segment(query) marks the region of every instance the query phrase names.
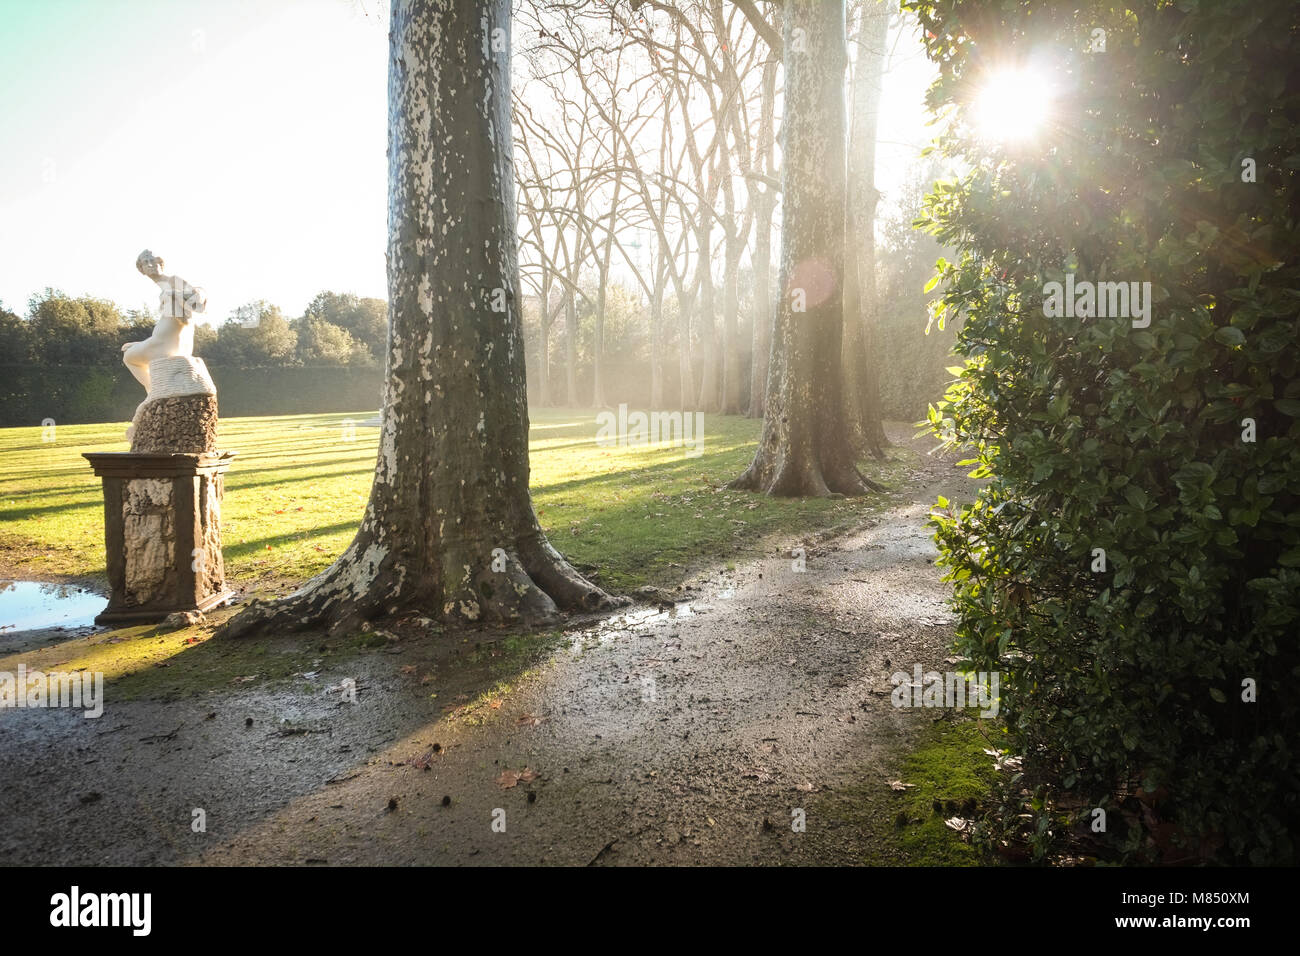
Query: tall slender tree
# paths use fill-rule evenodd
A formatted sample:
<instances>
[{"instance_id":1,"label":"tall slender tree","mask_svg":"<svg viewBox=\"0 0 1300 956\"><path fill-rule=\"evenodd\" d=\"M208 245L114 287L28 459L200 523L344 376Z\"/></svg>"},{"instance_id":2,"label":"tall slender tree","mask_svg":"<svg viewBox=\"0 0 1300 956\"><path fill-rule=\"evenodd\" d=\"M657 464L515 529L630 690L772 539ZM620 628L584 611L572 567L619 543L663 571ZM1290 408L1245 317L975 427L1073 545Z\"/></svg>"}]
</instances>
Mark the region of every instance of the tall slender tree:
<instances>
[{"instance_id":1,"label":"tall slender tree","mask_svg":"<svg viewBox=\"0 0 1300 956\"><path fill-rule=\"evenodd\" d=\"M858 51L853 71L847 198L845 295L844 302L844 401L850 440L855 448L881 459L889 442L884 433L879 395L877 337L879 303L876 286L875 217L880 194L876 188L874 174L879 106L884 74L890 11L881 0L863 0L854 37Z\"/></svg>"},{"instance_id":2,"label":"tall slender tree","mask_svg":"<svg viewBox=\"0 0 1300 956\"><path fill-rule=\"evenodd\" d=\"M393 0L390 33L389 88L389 329L386 384L379 453L368 507L354 541L331 567L284 600L252 604L229 622L225 633L237 635L263 629L353 625L364 619L416 611L454 623L547 621L561 608L598 608L614 601L575 572L547 542L530 503L525 372L517 264L509 60L510 0Z\"/></svg>"}]
</instances>

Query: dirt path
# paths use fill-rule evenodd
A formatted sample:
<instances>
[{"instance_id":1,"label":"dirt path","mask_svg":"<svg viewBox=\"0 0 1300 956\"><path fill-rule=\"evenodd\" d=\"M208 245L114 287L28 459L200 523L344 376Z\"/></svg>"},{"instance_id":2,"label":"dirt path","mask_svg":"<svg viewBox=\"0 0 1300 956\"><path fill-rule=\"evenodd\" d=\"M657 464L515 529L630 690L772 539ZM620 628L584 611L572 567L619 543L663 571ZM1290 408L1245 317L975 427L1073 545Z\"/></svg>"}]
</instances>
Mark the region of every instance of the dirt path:
<instances>
[{"instance_id":1,"label":"dirt path","mask_svg":"<svg viewBox=\"0 0 1300 956\"><path fill-rule=\"evenodd\" d=\"M118 702L96 721L61 710L0 712L0 860L6 863L483 864L816 863L862 860L859 834L829 831L813 810L820 796L887 770L924 718L890 706L891 673L940 665L952 634L925 517L936 495L968 499L975 485L951 464L926 458L908 495L873 525L808 551L801 573L788 553L698 578L682 590L683 604L645 609L566 636L546 661L452 720L443 713L456 662L429 657L408 642L263 688L217 690L194 700ZM807 833L791 832L794 810L807 811ZM341 700L344 677L356 680L356 703ZM206 829L196 833L192 822L201 808Z\"/></svg>"}]
</instances>

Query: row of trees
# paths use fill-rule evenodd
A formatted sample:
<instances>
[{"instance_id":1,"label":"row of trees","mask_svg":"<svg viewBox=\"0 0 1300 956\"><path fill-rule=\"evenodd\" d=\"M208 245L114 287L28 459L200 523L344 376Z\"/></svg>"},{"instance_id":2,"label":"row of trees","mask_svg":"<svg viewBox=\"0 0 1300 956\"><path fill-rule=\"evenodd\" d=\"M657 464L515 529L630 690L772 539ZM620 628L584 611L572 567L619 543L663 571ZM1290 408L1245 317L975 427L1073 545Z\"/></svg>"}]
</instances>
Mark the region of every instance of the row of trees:
<instances>
[{"instance_id":1,"label":"row of trees","mask_svg":"<svg viewBox=\"0 0 1300 956\"><path fill-rule=\"evenodd\" d=\"M869 0L848 10L853 51L850 86L853 123L842 131L853 143L846 198L833 215L846 217L848 272L829 281L825 266L809 261L782 286L773 267L772 244L782 225L782 125L790 77L782 71L784 13L781 5L717 0L634 0L628 3L523 4L516 10L513 106L515 169L519 198L522 282L538 306L536 324L541 357L534 392L543 405L560 395L570 405L606 405L606 330L610 288L619 276L645 301L650 404L761 417L765 408L774 306L784 296L822 296L812 307L834 311L843 330L833 350L843 367L845 422L856 445L878 453L882 445L873 350L877 310L874 254L875 126L890 18L888 6ZM592 315L590 395L578 395L577 360L582 309ZM793 180L796 188L812 188L834 179L833 157L818 150ZM788 52L809 62L818 55L816 33L801 25ZM562 327L562 385L553 381L551 338ZM667 392L665 368L675 361L677 394ZM846 11L830 4L831 14L843 21ZM845 94L843 70L833 80Z\"/></svg>"},{"instance_id":2,"label":"row of trees","mask_svg":"<svg viewBox=\"0 0 1300 956\"><path fill-rule=\"evenodd\" d=\"M194 352L217 366L246 367L297 365L382 365L387 329L386 304L383 300L325 291L315 297L300 318L286 319L278 306L259 300L240 307L217 329L208 324L195 325ZM109 300L86 296L76 297L48 288L30 299L26 316L21 316L0 306L0 355L6 363L52 366L85 366L114 365L120 361L120 345L125 342L142 340L151 333L158 316L147 307L126 311Z\"/></svg>"}]
</instances>

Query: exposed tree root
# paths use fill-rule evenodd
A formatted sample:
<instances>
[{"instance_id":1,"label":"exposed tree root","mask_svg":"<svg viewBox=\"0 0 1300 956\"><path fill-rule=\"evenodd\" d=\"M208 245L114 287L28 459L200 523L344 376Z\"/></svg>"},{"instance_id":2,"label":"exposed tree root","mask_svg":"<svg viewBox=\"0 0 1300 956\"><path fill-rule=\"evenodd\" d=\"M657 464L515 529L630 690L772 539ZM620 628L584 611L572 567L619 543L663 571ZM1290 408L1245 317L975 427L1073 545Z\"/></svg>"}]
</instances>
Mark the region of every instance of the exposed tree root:
<instances>
[{"instance_id":1,"label":"exposed tree root","mask_svg":"<svg viewBox=\"0 0 1300 956\"><path fill-rule=\"evenodd\" d=\"M324 630L332 634L358 629L367 621L413 614L431 618L453 627L492 625L532 628L555 623L564 611L594 612L629 605L626 597L611 596L582 577L551 547L539 530L522 539L518 556L503 552L466 571L453 586L437 588L411 580L395 561L385 561L374 567L365 566L354 545L335 564L294 593L274 601L254 600L216 632L220 637L243 637L275 631Z\"/></svg>"},{"instance_id":2,"label":"exposed tree root","mask_svg":"<svg viewBox=\"0 0 1300 956\"><path fill-rule=\"evenodd\" d=\"M761 492L775 497L855 497L873 492L880 493L889 490L884 486L865 477L852 462L834 460L822 466L805 458L797 461L793 456L781 457L778 468L773 468L759 455L745 472L725 486L730 489Z\"/></svg>"}]
</instances>

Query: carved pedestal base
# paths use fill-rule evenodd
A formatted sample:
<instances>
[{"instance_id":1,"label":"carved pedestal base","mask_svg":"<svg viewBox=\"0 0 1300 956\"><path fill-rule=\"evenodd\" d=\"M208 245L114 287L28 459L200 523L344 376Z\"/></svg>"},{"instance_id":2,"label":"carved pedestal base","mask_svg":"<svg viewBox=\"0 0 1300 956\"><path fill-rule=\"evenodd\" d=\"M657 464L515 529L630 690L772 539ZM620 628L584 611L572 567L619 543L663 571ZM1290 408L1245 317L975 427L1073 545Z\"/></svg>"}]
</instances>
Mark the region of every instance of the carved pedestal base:
<instances>
[{"instance_id":1,"label":"carved pedestal base","mask_svg":"<svg viewBox=\"0 0 1300 956\"><path fill-rule=\"evenodd\" d=\"M159 621L176 611L206 611L230 598L234 593L226 590L220 534L220 506L223 493L223 475L234 457L233 451L215 454L84 453L103 483L107 566L111 594L108 606L95 620L97 624L148 623Z\"/></svg>"}]
</instances>

